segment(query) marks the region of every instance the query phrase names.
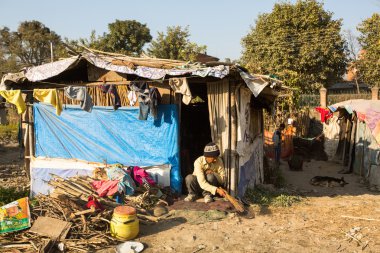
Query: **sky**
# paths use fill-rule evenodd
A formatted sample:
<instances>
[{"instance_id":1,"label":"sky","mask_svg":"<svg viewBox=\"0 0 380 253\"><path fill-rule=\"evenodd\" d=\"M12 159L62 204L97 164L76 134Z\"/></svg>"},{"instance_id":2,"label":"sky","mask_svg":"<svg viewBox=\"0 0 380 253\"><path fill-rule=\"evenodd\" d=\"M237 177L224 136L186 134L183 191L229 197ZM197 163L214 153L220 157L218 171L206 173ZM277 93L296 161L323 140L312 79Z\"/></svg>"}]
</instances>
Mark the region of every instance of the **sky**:
<instances>
[{"instance_id":1,"label":"sky","mask_svg":"<svg viewBox=\"0 0 380 253\"><path fill-rule=\"evenodd\" d=\"M198 44L207 46L207 54L218 57L222 60L228 58L235 60L240 58L242 50L241 39L248 34L259 14L271 12L274 4L279 1L271 0L158 0L66 0L62 1L44 0L0 0L0 27L8 27L14 32L22 21L38 20L62 37L71 39L88 38L93 29L99 36L108 30L107 25L117 20L135 20L147 25L154 40L157 36L157 32L166 32L167 26L188 26L191 35L190 40ZM343 19L343 30L350 30L357 35L356 27L364 20L370 17L376 12L380 12L380 0L323 0L325 10L333 13L333 19ZM288 2L296 2L296 0L291 0Z\"/></svg>"}]
</instances>

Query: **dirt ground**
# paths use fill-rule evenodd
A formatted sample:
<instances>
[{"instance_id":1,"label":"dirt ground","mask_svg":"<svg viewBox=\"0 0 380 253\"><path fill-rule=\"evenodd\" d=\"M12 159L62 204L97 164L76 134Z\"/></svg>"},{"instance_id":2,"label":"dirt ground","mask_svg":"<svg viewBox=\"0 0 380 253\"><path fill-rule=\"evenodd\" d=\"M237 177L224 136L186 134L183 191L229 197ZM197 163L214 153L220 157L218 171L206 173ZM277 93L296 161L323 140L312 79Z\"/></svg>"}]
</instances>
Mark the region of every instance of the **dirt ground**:
<instances>
[{"instance_id":1,"label":"dirt ground","mask_svg":"<svg viewBox=\"0 0 380 253\"><path fill-rule=\"evenodd\" d=\"M157 225L147 226L141 225L138 241L143 242L147 247L145 252L301 252L380 252L380 197L378 193L369 191L365 185L361 183L359 177L351 174L342 175L349 184L344 187L327 188L309 185L309 179L316 175L325 176L342 177L337 172L342 169L339 164L331 162L313 161L304 164L304 171L289 171L285 163L280 166L289 188L296 190L306 196L303 201L290 207L267 207L252 206L256 218L248 219L231 214L219 221L208 221L193 215L185 212L179 213L169 221Z\"/></svg>"},{"instance_id":2,"label":"dirt ground","mask_svg":"<svg viewBox=\"0 0 380 253\"><path fill-rule=\"evenodd\" d=\"M224 214L223 212L215 213L195 211L176 211L174 215L167 220L153 225L140 225L140 234L136 240L145 244L145 253L162 252L323 252L380 252L380 197L378 193L370 191L361 181L359 177L351 174L343 175L345 179L349 184L344 187L328 188L309 185L309 179L316 175L325 176L342 177L337 172L342 169L339 164L331 162L312 161L304 164L304 171L290 171L285 163L280 166L289 188L305 197L301 202L289 207L262 207L254 205L250 207L256 217L252 219L238 216L233 213ZM11 171L8 178L15 178L17 184L27 184L25 177L11 172L16 169L10 165L22 165L18 149L12 146L4 148L4 145L0 150L0 163L2 170ZM1 181L3 187L14 185L12 180Z\"/></svg>"}]
</instances>

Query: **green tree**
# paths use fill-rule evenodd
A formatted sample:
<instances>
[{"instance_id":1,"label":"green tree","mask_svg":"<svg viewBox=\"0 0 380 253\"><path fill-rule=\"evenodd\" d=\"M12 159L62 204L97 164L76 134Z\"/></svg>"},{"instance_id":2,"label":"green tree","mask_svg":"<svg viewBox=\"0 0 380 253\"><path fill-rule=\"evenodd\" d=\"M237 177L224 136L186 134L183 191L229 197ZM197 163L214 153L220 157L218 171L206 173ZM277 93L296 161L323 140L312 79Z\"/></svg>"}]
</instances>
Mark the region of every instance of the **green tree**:
<instances>
[{"instance_id":1,"label":"green tree","mask_svg":"<svg viewBox=\"0 0 380 253\"><path fill-rule=\"evenodd\" d=\"M332 83L341 78L345 71L347 61L345 51L346 45L344 40L340 34L342 24L340 20L332 20L332 13L328 12L323 9L323 4L315 0L300 0L293 4L285 2L275 4L271 13L261 14L247 36L242 39L243 51L242 61L250 71L263 74L274 74L281 78L290 86L297 87L303 92L312 92L321 85L327 86Z\"/></svg>"},{"instance_id":2,"label":"green tree","mask_svg":"<svg viewBox=\"0 0 380 253\"><path fill-rule=\"evenodd\" d=\"M9 30L9 28L5 27L0 30L0 42L5 58L14 59L10 56L15 56L18 64L24 66L39 65L51 61L51 43L53 44L55 57L56 59L62 56L66 56L60 36L53 31L52 31L39 21L24 21L19 26L17 31L13 32Z\"/></svg>"},{"instance_id":3,"label":"green tree","mask_svg":"<svg viewBox=\"0 0 380 253\"><path fill-rule=\"evenodd\" d=\"M108 52L118 53L133 56L137 56L141 54L143 50L144 45L152 40L152 36L150 34L150 30L145 23L143 24L135 20L116 20L115 22L108 24L108 33L103 33L103 35L97 36L95 30L92 31L89 39L83 38L78 39L80 40L72 40L68 42L71 46L81 51L78 47L81 45L83 45L90 48Z\"/></svg>"},{"instance_id":4,"label":"green tree","mask_svg":"<svg viewBox=\"0 0 380 253\"><path fill-rule=\"evenodd\" d=\"M114 21L116 22L108 24L109 33L104 36L104 43L107 51L111 51L129 55L140 55L145 44L151 41L152 37L150 34L150 29L146 25L139 22L135 20L127 20L123 21L119 20Z\"/></svg>"},{"instance_id":5,"label":"green tree","mask_svg":"<svg viewBox=\"0 0 380 253\"><path fill-rule=\"evenodd\" d=\"M150 55L159 58L181 60L190 61L194 61L199 53L205 52L207 47L202 45L197 45L196 43L190 42L189 37L190 37L189 28L187 27L183 29L181 26L174 26L170 27L167 27L167 31L166 34L162 32L158 32L158 36L157 39L152 41L148 51Z\"/></svg>"},{"instance_id":6,"label":"green tree","mask_svg":"<svg viewBox=\"0 0 380 253\"><path fill-rule=\"evenodd\" d=\"M358 69L359 75L365 82L372 86L379 86L380 82L380 18L380 14L376 13L369 18L365 20L358 26L358 30L361 34L358 39L361 46L363 50L362 50L356 65Z\"/></svg>"}]
</instances>

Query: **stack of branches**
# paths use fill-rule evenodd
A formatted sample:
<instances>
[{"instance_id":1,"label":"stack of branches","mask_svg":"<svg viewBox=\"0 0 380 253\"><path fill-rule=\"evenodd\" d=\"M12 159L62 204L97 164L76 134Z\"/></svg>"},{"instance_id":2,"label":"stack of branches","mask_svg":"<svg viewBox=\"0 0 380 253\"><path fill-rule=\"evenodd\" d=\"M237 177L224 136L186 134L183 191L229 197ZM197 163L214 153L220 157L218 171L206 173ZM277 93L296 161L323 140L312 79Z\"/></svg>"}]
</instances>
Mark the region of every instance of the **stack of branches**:
<instances>
[{"instance_id":1,"label":"stack of branches","mask_svg":"<svg viewBox=\"0 0 380 253\"><path fill-rule=\"evenodd\" d=\"M51 174L53 178L49 181L49 185L55 189L50 196L55 197L61 195L65 195L73 199L77 199L78 201L82 201L87 202L90 196L95 196L98 201L107 209L112 209L120 205L117 203L108 199L103 198L99 197L95 190L92 188L91 183L95 180L88 176L78 176L72 177L65 179L55 174Z\"/></svg>"},{"instance_id":2,"label":"stack of branches","mask_svg":"<svg viewBox=\"0 0 380 253\"><path fill-rule=\"evenodd\" d=\"M42 195L37 195L31 202L31 212L32 226L37 217L48 217L57 219L71 223L70 229L64 238L53 239L46 235L36 233L28 230L6 234L0 238L0 252L54 252L54 248L60 247L65 249L65 252L92 252L109 247L113 246L121 242L115 238L111 237L110 228L109 224L112 217L113 208L121 205L111 200L99 197L90 184L94 179L87 176L77 176L65 179L57 175L52 174L52 179L48 182L54 189L50 196ZM160 217L154 217L148 209L152 208L157 205L168 205L168 203L157 197L157 192L158 188L149 189L137 196L126 196L125 200L129 206L135 207L141 224L148 225L154 224L165 219L174 213L170 212ZM103 211L97 210L93 206L90 210L86 206L90 196L95 197L104 207Z\"/></svg>"},{"instance_id":3,"label":"stack of branches","mask_svg":"<svg viewBox=\"0 0 380 253\"><path fill-rule=\"evenodd\" d=\"M109 224L112 214L112 210L105 210L101 212L94 209L85 209L83 201L77 198L72 198L64 194L56 194L54 198L49 196L41 195L36 196L32 202L31 216L32 220L36 220L40 216L53 218L66 221L72 224L67 234L66 238L49 238L49 236L29 231L16 232L4 235L0 241L1 246L0 252L8 252L12 249L16 252L54 252L54 248L58 246L65 249L65 252L86 252L99 250L120 243L116 238L111 237L109 228Z\"/></svg>"},{"instance_id":4,"label":"stack of branches","mask_svg":"<svg viewBox=\"0 0 380 253\"><path fill-rule=\"evenodd\" d=\"M88 176L77 176L65 179L56 175L52 174L54 180L50 180L49 184L55 188L55 189L51 196L55 197L61 195L65 195L72 200L77 198L77 201L87 202L90 196L95 196L96 198L106 209L111 210L115 207L121 205L111 200L99 197L90 184L94 179ZM141 192L136 196L125 196L125 203L130 206L136 208L138 217L139 217L142 224L150 224L153 222L157 222L165 217L158 218L151 215L153 208L158 205L168 206L168 203L164 200L168 193L163 194L159 188L153 187L146 189L141 187L135 192Z\"/></svg>"}]
</instances>

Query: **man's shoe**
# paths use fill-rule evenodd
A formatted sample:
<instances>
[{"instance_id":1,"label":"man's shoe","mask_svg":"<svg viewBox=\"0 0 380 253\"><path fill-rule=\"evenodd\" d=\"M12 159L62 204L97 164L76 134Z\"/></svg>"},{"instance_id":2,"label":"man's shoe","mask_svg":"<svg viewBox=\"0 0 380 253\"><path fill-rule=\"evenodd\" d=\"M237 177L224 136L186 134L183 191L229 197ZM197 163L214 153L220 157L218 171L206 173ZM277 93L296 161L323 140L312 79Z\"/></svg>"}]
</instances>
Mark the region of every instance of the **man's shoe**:
<instances>
[{"instance_id":1,"label":"man's shoe","mask_svg":"<svg viewBox=\"0 0 380 253\"><path fill-rule=\"evenodd\" d=\"M196 197L196 196L192 194L188 194L188 196L183 200L187 202L191 202L195 201Z\"/></svg>"},{"instance_id":2,"label":"man's shoe","mask_svg":"<svg viewBox=\"0 0 380 253\"><path fill-rule=\"evenodd\" d=\"M205 198L204 199L205 203L209 203L214 201L211 195L207 195L203 197Z\"/></svg>"}]
</instances>

